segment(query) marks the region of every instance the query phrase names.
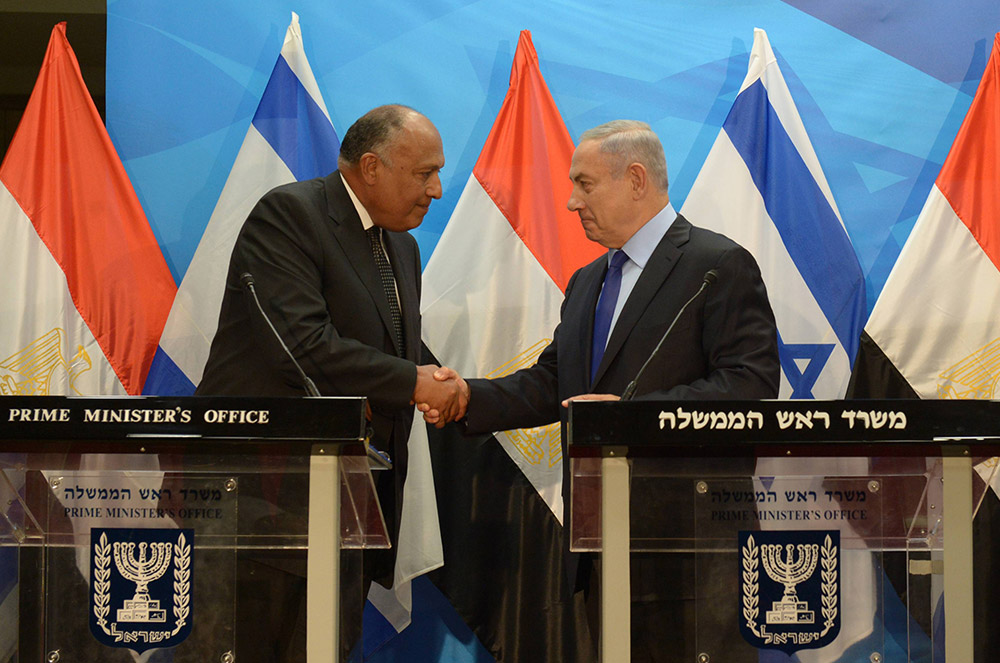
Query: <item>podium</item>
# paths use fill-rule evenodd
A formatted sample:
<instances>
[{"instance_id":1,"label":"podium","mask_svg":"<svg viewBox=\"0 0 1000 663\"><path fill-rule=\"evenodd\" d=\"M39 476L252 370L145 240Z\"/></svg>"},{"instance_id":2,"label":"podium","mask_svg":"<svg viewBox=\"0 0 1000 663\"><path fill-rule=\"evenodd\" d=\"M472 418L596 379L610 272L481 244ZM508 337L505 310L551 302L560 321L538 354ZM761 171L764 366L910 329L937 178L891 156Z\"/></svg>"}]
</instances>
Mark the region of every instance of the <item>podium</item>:
<instances>
[{"instance_id":1,"label":"podium","mask_svg":"<svg viewBox=\"0 0 1000 663\"><path fill-rule=\"evenodd\" d=\"M972 520L994 478L1000 447L1000 403L981 401L634 401L622 403L572 402L568 422L571 491L570 550L599 554L601 577L601 661L630 661L632 591L648 589L630 582L630 562L661 569L665 588L677 587L676 596L659 596L677 604L673 619L660 627L675 630L679 661L757 661L763 648L807 655L811 661L871 660L973 661L973 570Z\"/></svg>"},{"instance_id":2,"label":"podium","mask_svg":"<svg viewBox=\"0 0 1000 663\"><path fill-rule=\"evenodd\" d=\"M363 596L341 602L341 549L390 547L366 457L365 399L361 398L129 398L4 397L0 403L0 659L12 651L18 661L133 661L133 652L151 652L149 660L238 662L254 660L254 653L236 638L238 619L261 631L271 628L266 615L256 613L271 590L252 569L277 568L305 587L307 661L338 661L343 611L361 612ZM245 583L259 584L251 593Z\"/></svg>"}]
</instances>

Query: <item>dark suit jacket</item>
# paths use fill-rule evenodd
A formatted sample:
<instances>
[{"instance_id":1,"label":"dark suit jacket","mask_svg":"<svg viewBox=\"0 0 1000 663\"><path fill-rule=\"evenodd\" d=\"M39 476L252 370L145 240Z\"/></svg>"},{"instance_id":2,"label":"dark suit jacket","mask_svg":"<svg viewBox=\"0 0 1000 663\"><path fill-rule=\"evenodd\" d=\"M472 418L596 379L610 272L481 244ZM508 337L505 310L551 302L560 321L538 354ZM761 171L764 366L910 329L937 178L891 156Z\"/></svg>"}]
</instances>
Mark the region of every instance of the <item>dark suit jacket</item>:
<instances>
[{"instance_id":1,"label":"dark suit jacket","mask_svg":"<svg viewBox=\"0 0 1000 663\"><path fill-rule=\"evenodd\" d=\"M699 289L709 268L717 271L719 280L686 310L637 385L636 397L652 399L756 399L777 397L780 371L775 322L757 263L745 249L722 235L693 226L679 215L653 252L620 313L593 383L589 380L594 313L607 268L606 255L577 271L569 282L554 337L534 366L496 380L469 380L471 395L465 427L469 433L538 426L560 420L568 411L559 404L565 398L587 392L621 394L645 362L684 303ZM645 660L651 650L672 661L670 651L687 660L694 642L687 630L694 605L691 601L663 604L663 599L690 599L696 594L692 560L675 555L654 555L632 561L631 576L633 603L633 660ZM635 537L662 536L663 514L675 514L667 520L677 536L690 534L680 528L691 528L692 491L678 483L636 482L636 474L660 475L659 466L669 475L704 470L704 464L694 459L638 459L633 466L632 501L645 506L631 511L631 531ZM592 597L591 559L566 562L571 584ZM712 464L738 475L752 472L752 466L716 462ZM564 463L564 502L570 512L569 479L570 463Z\"/></svg>"},{"instance_id":2,"label":"dark suit jacket","mask_svg":"<svg viewBox=\"0 0 1000 663\"><path fill-rule=\"evenodd\" d=\"M748 251L723 235L693 226L680 214L655 249L620 314L592 384L590 363L594 313L608 264L605 255L577 271L570 279L553 339L534 366L497 380L469 380L471 395L467 423L469 433L544 425L559 420L566 410L559 403L567 397L590 392L621 394L651 353L682 305L698 290L709 268L718 271L718 281L688 308L637 385L636 397L650 399L757 399L777 397L780 371L775 322L758 266Z\"/></svg>"},{"instance_id":3,"label":"dark suit jacket","mask_svg":"<svg viewBox=\"0 0 1000 663\"><path fill-rule=\"evenodd\" d=\"M282 186L267 193L252 210L240 233L232 254L218 328L197 394L279 396L303 396L302 380L266 325L240 281L243 273L252 273L261 302L288 347L324 396L367 395L372 408L375 445L393 455L397 499L401 494L406 458L406 443L412 418L411 400L420 350L420 261L417 243L409 233L383 232L384 242L395 274L407 343L406 358L397 357L395 334L387 300L363 226L337 170L329 176ZM380 490L390 535L394 537L398 500Z\"/></svg>"}]
</instances>

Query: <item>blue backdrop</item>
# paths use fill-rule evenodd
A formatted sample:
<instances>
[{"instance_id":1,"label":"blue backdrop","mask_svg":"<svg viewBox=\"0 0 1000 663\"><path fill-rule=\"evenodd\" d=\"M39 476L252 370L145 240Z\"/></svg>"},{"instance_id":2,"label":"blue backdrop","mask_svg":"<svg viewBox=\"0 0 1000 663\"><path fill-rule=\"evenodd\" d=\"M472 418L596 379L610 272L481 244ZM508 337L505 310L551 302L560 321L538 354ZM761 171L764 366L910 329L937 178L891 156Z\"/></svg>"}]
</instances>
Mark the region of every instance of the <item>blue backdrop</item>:
<instances>
[{"instance_id":1,"label":"blue backdrop","mask_svg":"<svg viewBox=\"0 0 1000 663\"><path fill-rule=\"evenodd\" d=\"M647 120L664 141L670 173L672 203L679 210L730 108L746 72L754 27L765 28L832 190L865 275L870 311L917 217L975 92L995 32L1000 30L1000 4L995 0L741 0L632 0L625 2L586 0L369 0L355 3L320 0L171 0L108 0L107 126L178 282L183 277L229 173L277 57L293 10L299 13L307 55L339 135L370 107L396 101L420 109L439 126L445 146L444 193L415 232L426 264L459 197L506 93L511 63L520 30L531 29L542 72L574 138L593 126L619 117ZM441 661L491 661L430 584L421 578L413 624L445 625L403 631L410 650L385 650L380 661L414 660L412 652L437 652Z\"/></svg>"},{"instance_id":2,"label":"blue backdrop","mask_svg":"<svg viewBox=\"0 0 1000 663\"><path fill-rule=\"evenodd\" d=\"M841 3L807 0L632 1L628 3L518 0L451 0L340 2L325 0L234 0L151 2L143 0L108 1L107 115L110 132L178 281L183 276L227 176L278 53L292 10L300 14L307 54L339 134L365 110L385 102L407 103L428 115L439 126L445 145L444 195L415 233L426 263L468 177L505 94L518 30L530 28L548 84L574 139L591 126L622 116L646 120L663 139L670 169L672 202L679 210L745 75L754 26L766 30L830 184L866 277L871 308L917 216L969 104L983 70L993 35L1000 27L1000 4L993 0L855 0Z\"/></svg>"}]
</instances>

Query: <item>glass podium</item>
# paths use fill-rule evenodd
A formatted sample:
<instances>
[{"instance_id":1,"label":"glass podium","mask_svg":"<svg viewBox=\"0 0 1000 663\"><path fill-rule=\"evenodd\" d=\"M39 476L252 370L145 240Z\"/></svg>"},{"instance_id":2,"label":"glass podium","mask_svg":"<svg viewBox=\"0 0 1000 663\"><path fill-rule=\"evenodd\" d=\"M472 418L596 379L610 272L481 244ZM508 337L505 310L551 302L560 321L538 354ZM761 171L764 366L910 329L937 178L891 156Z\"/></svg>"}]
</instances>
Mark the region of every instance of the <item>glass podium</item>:
<instances>
[{"instance_id":1,"label":"glass podium","mask_svg":"<svg viewBox=\"0 0 1000 663\"><path fill-rule=\"evenodd\" d=\"M601 577L601 660L628 661L633 629L650 628L639 606L650 596L670 606L660 627L676 632L677 660L701 663L759 661L765 649L809 663L973 660L972 520L997 469L992 457L1000 454L1000 405L987 402L923 401L793 401L680 403L647 401L622 403L571 403L569 418L571 472L571 551L599 553Z\"/></svg>"},{"instance_id":2,"label":"glass podium","mask_svg":"<svg viewBox=\"0 0 1000 663\"><path fill-rule=\"evenodd\" d=\"M252 620L255 630L273 626L256 610L262 600L248 588L269 589L251 576L266 567L281 570L305 588L308 661L337 661L342 620L348 612L361 613L363 596L341 596L340 549L387 548L389 543L366 456L364 398L107 398L5 397L0 408L0 661L207 661L227 663L254 659L237 638L238 620Z\"/></svg>"}]
</instances>

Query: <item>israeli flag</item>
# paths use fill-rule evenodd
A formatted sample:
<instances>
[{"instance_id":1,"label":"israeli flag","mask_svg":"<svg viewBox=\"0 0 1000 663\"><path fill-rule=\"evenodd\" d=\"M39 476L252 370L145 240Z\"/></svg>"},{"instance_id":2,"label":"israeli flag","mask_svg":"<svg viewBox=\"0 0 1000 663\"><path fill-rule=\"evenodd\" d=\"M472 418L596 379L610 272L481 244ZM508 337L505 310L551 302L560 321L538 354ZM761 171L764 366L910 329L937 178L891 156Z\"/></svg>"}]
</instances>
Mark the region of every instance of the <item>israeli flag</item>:
<instances>
[{"instance_id":1,"label":"israeli flag","mask_svg":"<svg viewBox=\"0 0 1000 663\"><path fill-rule=\"evenodd\" d=\"M715 230L737 241L752 253L760 266L777 322L782 373L779 398L841 399L845 394L867 311L863 274L830 189L763 29L756 29L747 75L729 114L681 210L693 224Z\"/></svg>"},{"instance_id":2,"label":"israeli flag","mask_svg":"<svg viewBox=\"0 0 1000 663\"><path fill-rule=\"evenodd\" d=\"M681 210L692 223L728 235L752 253L760 267L776 319L782 373L779 398L810 399L840 399L845 395L867 310L863 274L830 189L763 29L755 29L747 76L715 142ZM876 579L871 552L861 546L842 557L842 595L849 598L842 611L841 637L822 649L797 652L797 663L831 663L839 660L844 649L871 635L878 601L872 590ZM759 458L756 470L758 487L783 494L786 489L822 491L823 476L855 477L867 473L867 459L782 459ZM850 522L838 523L842 541L859 541L859 536ZM769 521L761 530L794 529L802 524ZM789 659L785 653L761 652L760 663Z\"/></svg>"},{"instance_id":3,"label":"israeli flag","mask_svg":"<svg viewBox=\"0 0 1000 663\"><path fill-rule=\"evenodd\" d=\"M304 51L298 16L293 12L280 54L222 192L173 303L144 391L148 394L169 395L190 395L201 380L217 325L231 253L240 229L252 208L265 193L278 185L325 176L336 169L340 143Z\"/></svg>"}]
</instances>

